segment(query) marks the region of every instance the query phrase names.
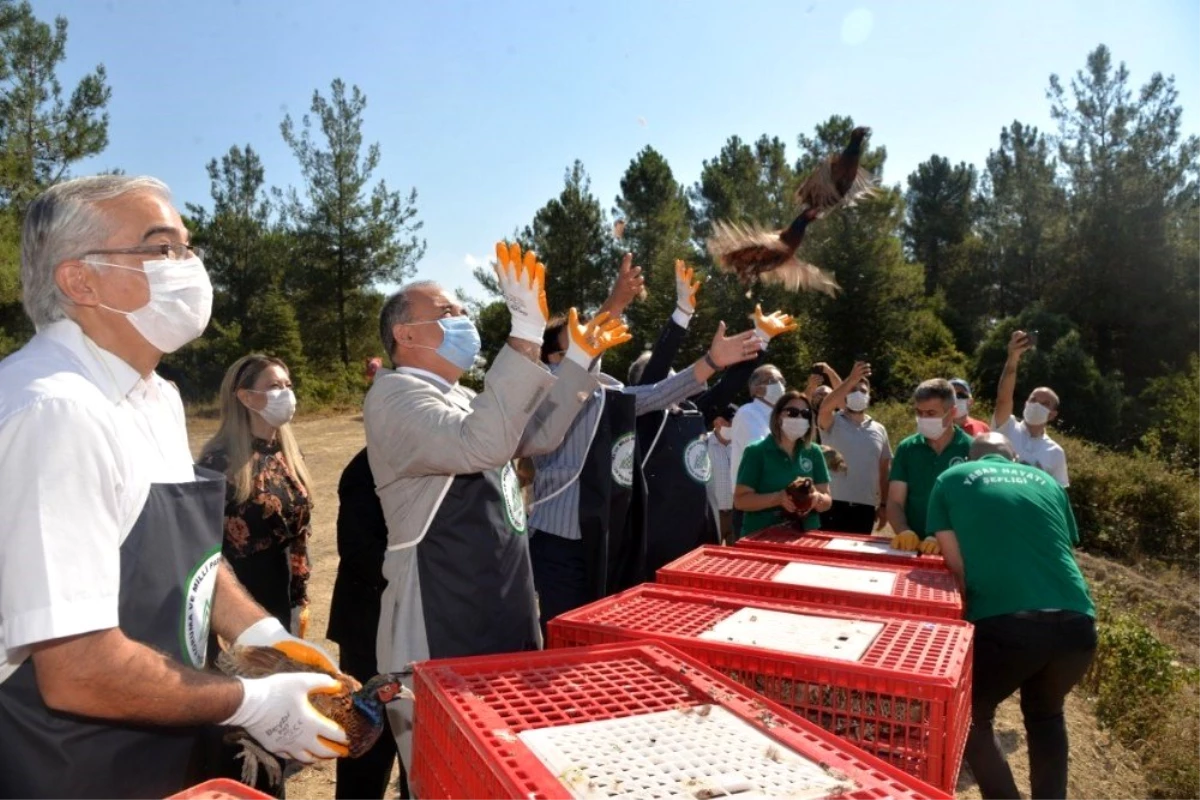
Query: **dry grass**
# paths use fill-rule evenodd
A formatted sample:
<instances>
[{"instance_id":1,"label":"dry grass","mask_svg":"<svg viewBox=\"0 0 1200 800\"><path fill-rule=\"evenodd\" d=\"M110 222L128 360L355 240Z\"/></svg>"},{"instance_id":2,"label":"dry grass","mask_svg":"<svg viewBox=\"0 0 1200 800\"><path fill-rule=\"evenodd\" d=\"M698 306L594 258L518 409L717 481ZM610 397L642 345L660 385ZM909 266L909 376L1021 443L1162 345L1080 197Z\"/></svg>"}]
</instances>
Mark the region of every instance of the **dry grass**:
<instances>
[{"instance_id":1,"label":"dry grass","mask_svg":"<svg viewBox=\"0 0 1200 800\"><path fill-rule=\"evenodd\" d=\"M313 521L313 538L310 548L313 567L310 589L312 608L311 636L334 653L337 646L323 638L328 621L328 610L337 563L335 524L337 509L336 487L341 470L365 443L360 413L302 418L295 423L295 431L315 481ZM1071 743L1071 771L1069 794L1074 797L1146 797L1148 792L1135 755L1100 730L1085 698L1070 696L1066 710ZM1118 585L1133 587L1173 609L1173 614L1189 610L1194 622L1196 605L1194 584L1186 597L1158 586L1153 581L1113 563L1084 556L1081 560L1091 579L1119 580ZM1018 786L1028 792L1028 765L1024 733L1016 700L1010 700L999 709L996 729L1016 774ZM288 796L297 798L332 799L334 790L334 768L329 762L303 771L288 782ZM192 419L189 424L192 449L195 453L216 428L215 418ZM965 766L959 782L959 796L965 798L981 797ZM1194 627L1181 639L1195 647ZM396 797L394 783L388 797Z\"/></svg>"}]
</instances>

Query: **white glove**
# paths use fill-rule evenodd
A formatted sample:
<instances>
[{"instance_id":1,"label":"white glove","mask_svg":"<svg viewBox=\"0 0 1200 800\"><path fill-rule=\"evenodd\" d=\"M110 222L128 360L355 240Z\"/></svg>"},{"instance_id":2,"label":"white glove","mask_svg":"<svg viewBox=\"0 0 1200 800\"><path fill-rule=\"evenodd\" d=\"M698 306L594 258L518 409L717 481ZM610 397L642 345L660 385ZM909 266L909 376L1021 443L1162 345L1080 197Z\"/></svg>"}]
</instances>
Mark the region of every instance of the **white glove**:
<instances>
[{"instance_id":1,"label":"white glove","mask_svg":"<svg viewBox=\"0 0 1200 800\"><path fill-rule=\"evenodd\" d=\"M346 733L341 727L317 711L309 701L309 693L313 691L335 693L341 690L340 682L327 675L312 673L282 673L258 679L238 678L243 687L243 699L236 712L220 724L241 727L269 751L278 756L310 764L317 759L330 759L348 754Z\"/></svg>"},{"instance_id":2,"label":"white glove","mask_svg":"<svg viewBox=\"0 0 1200 800\"><path fill-rule=\"evenodd\" d=\"M275 618L269 616L260 620L243 631L233 643L238 646L249 647L274 647L296 661L333 672L340 672L337 663L327 651L315 644L294 636Z\"/></svg>"},{"instance_id":3,"label":"white glove","mask_svg":"<svg viewBox=\"0 0 1200 800\"><path fill-rule=\"evenodd\" d=\"M531 251L523 255L519 245L497 242L496 247L497 261L494 267L498 284L510 312L512 320L510 335L515 338L541 345L549 315L545 289L545 266L537 261L536 255Z\"/></svg>"}]
</instances>

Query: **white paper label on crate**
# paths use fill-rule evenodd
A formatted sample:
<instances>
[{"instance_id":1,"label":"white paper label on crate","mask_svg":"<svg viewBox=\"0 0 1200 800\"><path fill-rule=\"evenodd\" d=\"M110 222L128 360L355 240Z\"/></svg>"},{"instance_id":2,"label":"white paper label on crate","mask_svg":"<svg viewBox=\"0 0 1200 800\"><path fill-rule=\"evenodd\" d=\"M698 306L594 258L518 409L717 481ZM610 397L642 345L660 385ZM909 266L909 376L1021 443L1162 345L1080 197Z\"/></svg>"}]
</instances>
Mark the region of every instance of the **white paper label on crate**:
<instances>
[{"instance_id":1,"label":"white paper label on crate","mask_svg":"<svg viewBox=\"0 0 1200 800\"><path fill-rule=\"evenodd\" d=\"M772 578L773 581L821 588L873 594L890 595L895 588L896 572L884 570L870 570L846 567L837 567L811 563L790 562Z\"/></svg>"},{"instance_id":2,"label":"white paper label on crate","mask_svg":"<svg viewBox=\"0 0 1200 800\"><path fill-rule=\"evenodd\" d=\"M705 705L607 720L522 731L518 737L575 798L676 798L685 799L734 797L740 800L755 798L821 798L849 793L858 788L852 781L785 746L722 707Z\"/></svg>"},{"instance_id":3,"label":"white paper label on crate","mask_svg":"<svg viewBox=\"0 0 1200 800\"><path fill-rule=\"evenodd\" d=\"M834 538L829 541L823 549L838 551L908 557L916 558L919 553L912 551L905 551L892 548L887 540L872 541Z\"/></svg>"},{"instance_id":4,"label":"white paper label on crate","mask_svg":"<svg viewBox=\"0 0 1200 800\"><path fill-rule=\"evenodd\" d=\"M883 623L816 616L747 607L741 609L717 623L713 628L699 634L698 638L706 640L767 648L785 652L848 661L859 661L884 628Z\"/></svg>"}]
</instances>

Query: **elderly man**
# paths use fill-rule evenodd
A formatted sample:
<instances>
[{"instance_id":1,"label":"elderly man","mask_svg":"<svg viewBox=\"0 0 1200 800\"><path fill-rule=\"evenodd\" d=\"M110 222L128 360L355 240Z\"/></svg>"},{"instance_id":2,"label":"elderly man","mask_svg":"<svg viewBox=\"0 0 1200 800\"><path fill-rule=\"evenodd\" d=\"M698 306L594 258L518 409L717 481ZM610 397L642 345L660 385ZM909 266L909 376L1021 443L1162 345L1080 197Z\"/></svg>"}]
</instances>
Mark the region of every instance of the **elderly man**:
<instances>
[{"instance_id":1,"label":"elderly man","mask_svg":"<svg viewBox=\"0 0 1200 800\"><path fill-rule=\"evenodd\" d=\"M928 525L938 539L947 564L965 590L966 619L975 624L972 699L972 725L964 754L985 798L1017 798L1021 796L992 729L996 707L1019 689L1028 742L1032 798L1064 798L1067 790L1068 742L1063 712L1064 697L1089 669L1097 643L1093 601L1072 552L1080 537L1066 493L1041 469L1015 463L1015 451L1003 435L991 432L975 439L970 448L971 462L948 468L936 481L929 502Z\"/></svg>"},{"instance_id":2,"label":"elderly man","mask_svg":"<svg viewBox=\"0 0 1200 800\"><path fill-rule=\"evenodd\" d=\"M26 346L0 363L0 503L5 515L0 561L0 793L7 797L165 797L200 779L192 759L206 724L242 726L273 753L307 762L344 753L345 733L308 703L309 692L336 690L339 683L324 675L294 673L247 681L204 672L210 630L241 645L277 646L297 658L332 665L323 653L293 637L249 597L221 558L225 478L193 467L179 393L154 371L161 357L197 338L209 322L212 285L164 184L150 177L100 176L59 183L31 203L22 234L21 274L23 305L38 332Z\"/></svg>"},{"instance_id":3,"label":"elderly man","mask_svg":"<svg viewBox=\"0 0 1200 800\"><path fill-rule=\"evenodd\" d=\"M1045 470L1063 487L1069 486L1066 457L1062 447L1047 434L1047 425L1058 416L1059 397L1050 387L1037 387L1032 390L1024 407L1022 419L1018 420L1012 415L1018 366L1021 356L1036 346L1034 337L1020 330L1014 332L1008 345L1008 356L999 381L993 427L1010 440L1020 461Z\"/></svg>"},{"instance_id":4,"label":"elderly man","mask_svg":"<svg viewBox=\"0 0 1200 800\"><path fill-rule=\"evenodd\" d=\"M780 370L772 364L765 364L755 369L749 380L748 385L751 401L740 406L732 421L730 432L730 475L737 476L744 448L770 434L769 419L774 406L786 391L786 383ZM739 533L740 512L733 512L734 537Z\"/></svg>"},{"instance_id":5,"label":"elderly man","mask_svg":"<svg viewBox=\"0 0 1200 800\"><path fill-rule=\"evenodd\" d=\"M967 460L972 438L952 423L955 410L953 389L945 379L932 379L920 383L913 396L918 431L900 442L896 449L889 476L887 516L894 533L891 547L909 551L917 550L929 554L938 553L938 544L926 522L929 495L938 476L948 468Z\"/></svg>"},{"instance_id":6,"label":"elderly man","mask_svg":"<svg viewBox=\"0 0 1200 800\"><path fill-rule=\"evenodd\" d=\"M464 309L447 290L429 281L407 285L385 302L380 321L381 340L395 368L380 370L364 404L368 459L388 527L388 547L382 571L387 584L382 599L377 651L379 670L400 671L419 660L537 649L540 639L523 500L512 459L556 448L597 383L586 368L602 351L629 338L622 324L606 325L602 314L584 328L572 316L564 365L554 376L538 362L547 316L543 267L532 254L497 244L497 277L513 319L509 338L486 374L484 390L477 395L456 382L473 365L480 348L480 337ZM389 709L402 760L411 769L411 706Z\"/></svg>"}]
</instances>

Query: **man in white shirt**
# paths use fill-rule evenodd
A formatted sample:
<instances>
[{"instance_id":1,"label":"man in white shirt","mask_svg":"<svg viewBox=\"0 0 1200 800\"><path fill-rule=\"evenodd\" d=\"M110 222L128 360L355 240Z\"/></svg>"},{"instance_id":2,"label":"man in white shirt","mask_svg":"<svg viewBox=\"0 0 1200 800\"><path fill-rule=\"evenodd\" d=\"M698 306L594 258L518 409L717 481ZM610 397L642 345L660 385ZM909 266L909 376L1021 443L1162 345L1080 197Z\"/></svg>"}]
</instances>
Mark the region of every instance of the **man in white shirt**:
<instances>
[{"instance_id":1,"label":"man in white shirt","mask_svg":"<svg viewBox=\"0 0 1200 800\"><path fill-rule=\"evenodd\" d=\"M711 513L719 533L719 541L724 544L732 544L732 505L733 483L731 472L731 442L729 438L732 418L736 415L737 407L729 403L714 420L712 430L706 433L704 437L711 468L711 478L706 485L707 498Z\"/></svg>"},{"instance_id":2,"label":"man in white shirt","mask_svg":"<svg viewBox=\"0 0 1200 800\"><path fill-rule=\"evenodd\" d=\"M747 446L770 434L769 419L774 405L787 390L781 371L773 365L765 364L756 369L751 375L748 386L752 400L739 408L732 421L730 432L730 474L735 486L743 452ZM734 511L732 521L734 536L740 533L740 512ZM732 507L732 493L729 500Z\"/></svg>"},{"instance_id":3,"label":"man in white shirt","mask_svg":"<svg viewBox=\"0 0 1200 800\"><path fill-rule=\"evenodd\" d=\"M1069 485L1066 457L1062 447L1047 434L1048 424L1058 416L1059 397L1050 387L1037 387L1030 393L1023 411L1023 418L1019 420L1013 415L1014 397L1018 367L1021 356L1035 346L1035 340L1026 332L1018 330L1014 332L1008 345L1008 356L1000 378L992 427L1010 440L1020 462L1040 468L1051 475L1064 488Z\"/></svg>"},{"instance_id":4,"label":"man in white shirt","mask_svg":"<svg viewBox=\"0 0 1200 800\"><path fill-rule=\"evenodd\" d=\"M202 334L211 313L212 285L163 184L151 178L100 176L59 183L31 203L22 234L21 277L24 308L38 330L33 340L0 364L0 501L6 520L0 532L0 752L4 753L0 795L32 797L163 797L200 779L192 755L208 724L242 726L272 752L308 762L345 753L345 733L308 703L308 692L337 690L336 680L313 674L242 680L204 672L209 629L238 644L275 646L311 663L326 662L329 656L291 636L247 595L221 557L224 477L192 468L180 396L155 370L160 358Z\"/></svg>"}]
</instances>

